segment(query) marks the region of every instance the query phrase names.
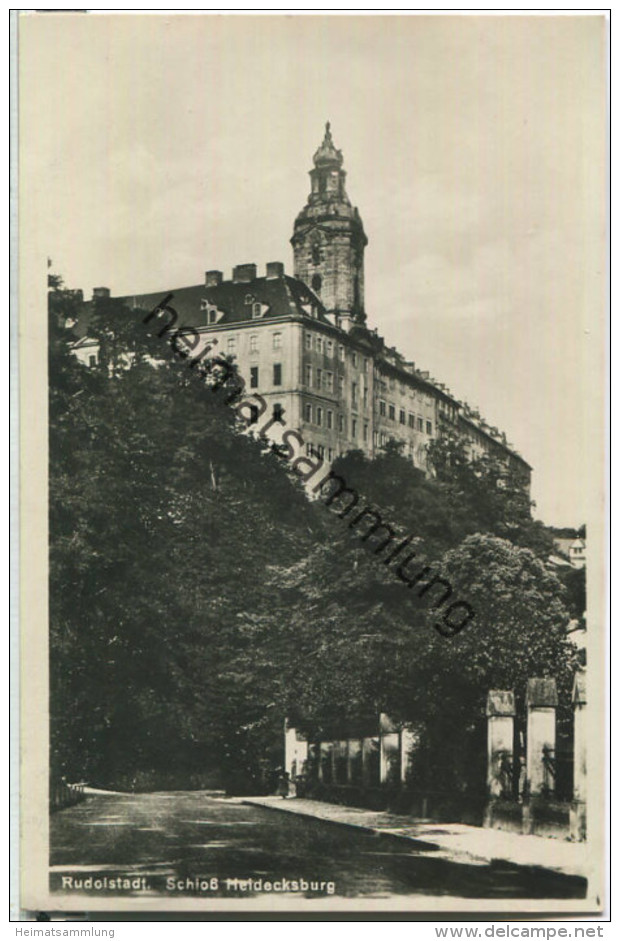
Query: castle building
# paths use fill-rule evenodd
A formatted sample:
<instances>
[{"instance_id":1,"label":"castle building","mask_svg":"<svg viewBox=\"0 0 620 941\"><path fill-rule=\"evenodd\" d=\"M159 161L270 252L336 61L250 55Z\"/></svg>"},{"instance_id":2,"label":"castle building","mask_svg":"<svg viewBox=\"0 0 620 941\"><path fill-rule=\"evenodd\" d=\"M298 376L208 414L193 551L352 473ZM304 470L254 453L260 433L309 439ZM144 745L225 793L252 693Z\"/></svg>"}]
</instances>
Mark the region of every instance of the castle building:
<instances>
[{"instance_id":1,"label":"castle building","mask_svg":"<svg viewBox=\"0 0 620 941\"><path fill-rule=\"evenodd\" d=\"M203 284L170 290L179 324L200 334L202 347L211 344L216 354L233 357L249 391L259 393L276 417L299 432L307 452L328 462L354 448L373 456L390 440L402 443L403 452L418 468L427 471L427 446L448 426L460 431L466 440L472 457L491 453L520 475L528 488L532 469L498 430L487 425L477 412L455 398L448 389L406 359L368 326L364 302L364 252L368 241L360 215L347 196L342 152L334 146L329 123L322 142L315 153L310 173L311 189L307 202L295 220L292 238L294 269L292 277L286 274L282 262L268 262L264 276L258 274L256 264L237 264L229 281L220 270L207 270ZM73 329L79 337L73 352L86 366L98 363L97 342L88 336L89 303L85 304L85 315ZM160 292L124 298L130 306L150 311L160 305L164 295ZM105 288L96 288L94 297L110 294Z\"/></svg>"}]
</instances>

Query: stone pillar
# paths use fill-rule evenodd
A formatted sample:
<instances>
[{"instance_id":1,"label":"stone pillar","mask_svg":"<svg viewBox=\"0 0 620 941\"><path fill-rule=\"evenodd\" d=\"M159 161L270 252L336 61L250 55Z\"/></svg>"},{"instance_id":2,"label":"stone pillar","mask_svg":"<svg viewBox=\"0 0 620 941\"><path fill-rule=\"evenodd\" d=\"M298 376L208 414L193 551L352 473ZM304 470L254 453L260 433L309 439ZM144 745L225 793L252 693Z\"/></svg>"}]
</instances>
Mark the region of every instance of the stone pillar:
<instances>
[{"instance_id":1,"label":"stone pillar","mask_svg":"<svg viewBox=\"0 0 620 941\"><path fill-rule=\"evenodd\" d=\"M301 774L308 757L308 744L304 737L295 728L288 726L288 720L285 720L284 751L284 770L292 777Z\"/></svg>"},{"instance_id":2,"label":"stone pillar","mask_svg":"<svg viewBox=\"0 0 620 941\"><path fill-rule=\"evenodd\" d=\"M379 738L374 736L372 737L365 737L362 741L362 767L363 783L366 787L379 785L379 775L376 775L374 770L375 762L375 757L379 748Z\"/></svg>"},{"instance_id":3,"label":"stone pillar","mask_svg":"<svg viewBox=\"0 0 620 941\"><path fill-rule=\"evenodd\" d=\"M488 796L493 799L503 796L510 791L513 769L513 748L515 703L513 691L491 690L488 694L486 707L487 725L487 784Z\"/></svg>"},{"instance_id":4,"label":"stone pillar","mask_svg":"<svg viewBox=\"0 0 620 941\"><path fill-rule=\"evenodd\" d=\"M401 782L404 784L411 784L413 776L414 754L419 743L420 737L419 731L411 726L405 726L401 731Z\"/></svg>"},{"instance_id":5,"label":"stone pillar","mask_svg":"<svg viewBox=\"0 0 620 941\"><path fill-rule=\"evenodd\" d=\"M400 737L398 728L385 713L380 713L380 784L400 784Z\"/></svg>"},{"instance_id":6,"label":"stone pillar","mask_svg":"<svg viewBox=\"0 0 620 941\"><path fill-rule=\"evenodd\" d=\"M556 709L558 701L555 678L530 678L527 683L526 699L527 715L527 777L529 796L533 797L542 794L552 794L555 788L555 779L550 767L555 756L556 732Z\"/></svg>"},{"instance_id":7,"label":"stone pillar","mask_svg":"<svg viewBox=\"0 0 620 941\"><path fill-rule=\"evenodd\" d=\"M572 698L574 713L574 754L573 777L573 799L570 811L570 838L575 841L584 841L586 837L586 807L587 789L586 738L587 734L586 723L586 674L584 670L576 674L574 680Z\"/></svg>"},{"instance_id":8,"label":"stone pillar","mask_svg":"<svg viewBox=\"0 0 620 941\"><path fill-rule=\"evenodd\" d=\"M358 739L348 740L347 747L347 784L360 784L360 773L362 757L362 741Z\"/></svg>"}]
</instances>

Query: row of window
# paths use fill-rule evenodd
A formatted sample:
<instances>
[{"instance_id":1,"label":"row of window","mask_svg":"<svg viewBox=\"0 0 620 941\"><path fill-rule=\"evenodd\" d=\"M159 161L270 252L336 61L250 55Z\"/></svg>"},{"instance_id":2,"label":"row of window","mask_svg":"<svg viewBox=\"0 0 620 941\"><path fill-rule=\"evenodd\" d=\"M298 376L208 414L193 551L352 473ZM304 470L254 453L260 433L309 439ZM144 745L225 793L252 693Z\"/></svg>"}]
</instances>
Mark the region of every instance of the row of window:
<instances>
[{"instance_id":1,"label":"row of window","mask_svg":"<svg viewBox=\"0 0 620 941\"><path fill-rule=\"evenodd\" d=\"M228 354L234 354L237 350L237 336L231 336L227 338L226 350ZM250 353L257 353L259 349L259 339L258 335L254 334L249 336L249 349ZM282 349L282 336L281 332L276 332L272 334L272 350L278 350Z\"/></svg>"},{"instance_id":2,"label":"row of window","mask_svg":"<svg viewBox=\"0 0 620 941\"><path fill-rule=\"evenodd\" d=\"M423 417L417 417L411 413L407 415L404 409L400 409L399 412L398 420L401 425L408 425L409 428L416 429L421 432L425 430L427 435L432 435L433 431L432 422L428 420L424 421ZM392 404L387 405L384 400L380 400L379 405L379 412L380 416L385 417L392 421L396 421L396 407Z\"/></svg>"},{"instance_id":3,"label":"row of window","mask_svg":"<svg viewBox=\"0 0 620 941\"><path fill-rule=\"evenodd\" d=\"M320 389L330 392L334 392L334 374L330 371L319 368L314 369L310 364L306 364L305 371L305 384L309 387L313 387L313 376L315 380L314 387ZM358 384L355 382L351 382L351 401L353 406L358 406ZM337 379L339 397L343 398L345 391L345 380L343 376L338 376ZM364 408L368 408L368 389L365 385L362 390L362 404Z\"/></svg>"},{"instance_id":4,"label":"row of window","mask_svg":"<svg viewBox=\"0 0 620 941\"><path fill-rule=\"evenodd\" d=\"M314 350L329 357L334 356L335 345L332 340L307 332L305 334L305 346L306 350L310 351ZM369 368L369 359L363 357L359 357L357 352L351 351L351 360L353 367L357 367L360 359L363 371L367 372ZM343 344L338 344L337 349L338 358L341 362L345 362L345 348Z\"/></svg>"},{"instance_id":5,"label":"row of window","mask_svg":"<svg viewBox=\"0 0 620 941\"><path fill-rule=\"evenodd\" d=\"M282 366L279 362L272 364L272 386L278 386L282 385ZM259 366L252 366L250 369L250 388L259 388Z\"/></svg>"},{"instance_id":6,"label":"row of window","mask_svg":"<svg viewBox=\"0 0 620 941\"><path fill-rule=\"evenodd\" d=\"M334 428L334 414L332 410L325 409L321 406L305 403L303 410L304 420L308 423L331 430ZM346 417L342 414L337 415L338 432L341 434L346 434ZM359 431L359 424L357 418L351 418L351 438L357 438ZM362 435L362 440L366 442L368 439L368 423L363 423L361 427Z\"/></svg>"},{"instance_id":7,"label":"row of window","mask_svg":"<svg viewBox=\"0 0 620 941\"><path fill-rule=\"evenodd\" d=\"M309 457L319 457L322 461L326 457L329 462L333 461L336 455L335 449L328 447L327 449L321 444L317 445L307 442L306 445L306 455Z\"/></svg>"}]
</instances>

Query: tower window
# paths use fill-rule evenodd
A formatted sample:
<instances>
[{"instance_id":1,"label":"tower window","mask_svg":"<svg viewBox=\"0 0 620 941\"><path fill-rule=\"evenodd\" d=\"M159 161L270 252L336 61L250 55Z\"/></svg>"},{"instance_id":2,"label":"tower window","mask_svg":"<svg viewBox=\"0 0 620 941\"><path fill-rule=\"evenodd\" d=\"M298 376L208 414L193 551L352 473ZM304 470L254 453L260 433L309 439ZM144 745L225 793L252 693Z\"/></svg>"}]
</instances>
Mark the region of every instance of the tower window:
<instances>
[{"instance_id":1,"label":"tower window","mask_svg":"<svg viewBox=\"0 0 620 941\"><path fill-rule=\"evenodd\" d=\"M320 249L318 245L314 245L312 248L312 261L314 265L319 265L321 262L321 253Z\"/></svg>"},{"instance_id":2,"label":"tower window","mask_svg":"<svg viewBox=\"0 0 620 941\"><path fill-rule=\"evenodd\" d=\"M321 337L317 337L316 340L316 348L317 352L322 353L323 347L323 342Z\"/></svg>"},{"instance_id":3,"label":"tower window","mask_svg":"<svg viewBox=\"0 0 620 941\"><path fill-rule=\"evenodd\" d=\"M340 361L344 361L345 357L345 350L343 345L339 345L338 350L339 359Z\"/></svg>"},{"instance_id":4,"label":"tower window","mask_svg":"<svg viewBox=\"0 0 620 941\"><path fill-rule=\"evenodd\" d=\"M355 367L357 367L357 354L358 353L354 352L352 354L352 365Z\"/></svg>"},{"instance_id":5,"label":"tower window","mask_svg":"<svg viewBox=\"0 0 620 941\"><path fill-rule=\"evenodd\" d=\"M312 334L306 332L305 337L305 346L307 350L311 350L312 348Z\"/></svg>"},{"instance_id":6,"label":"tower window","mask_svg":"<svg viewBox=\"0 0 620 941\"><path fill-rule=\"evenodd\" d=\"M327 340L326 343L325 352L327 356L331 357L333 354L333 344L331 340Z\"/></svg>"},{"instance_id":7,"label":"tower window","mask_svg":"<svg viewBox=\"0 0 620 941\"><path fill-rule=\"evenodd\" d=\"M273 386L280 386L282 383L282 367L280 363L273 363Z\"/></svg>"},{"instance_id":8,"label":"tower window","mask_svg":"<svg viewBox=\"0 0 620 941\"><path fill-rule=\"evenodd\" d=\"M311 281L312 288L316 293L320 292L322 284L322 280L320 274L314 274L312 278L312 283Z\"/></svg>"}]
</instances>

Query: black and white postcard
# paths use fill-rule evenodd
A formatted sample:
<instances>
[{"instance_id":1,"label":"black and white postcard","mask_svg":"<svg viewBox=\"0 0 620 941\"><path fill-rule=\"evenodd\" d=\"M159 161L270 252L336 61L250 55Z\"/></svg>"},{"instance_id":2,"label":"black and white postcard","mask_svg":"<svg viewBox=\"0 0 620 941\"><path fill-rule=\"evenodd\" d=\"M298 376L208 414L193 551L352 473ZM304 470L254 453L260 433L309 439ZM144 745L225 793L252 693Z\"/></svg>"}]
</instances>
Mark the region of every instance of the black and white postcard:
<instances>
[{"instance_id":1,"label":"black and white postcard","mask_svg":"<svg viewBox=\"0 0 620 941\"><path fill-rule=\"evenodd\" d=\"M496 913L597 914L605 907L606 759L605 455L607 288L607 20L605 12L477 15L107 13L73 12L16 14L19 251L20 485L21 906L24 912L331 913Z\"/></svg>"}]
</instances>

